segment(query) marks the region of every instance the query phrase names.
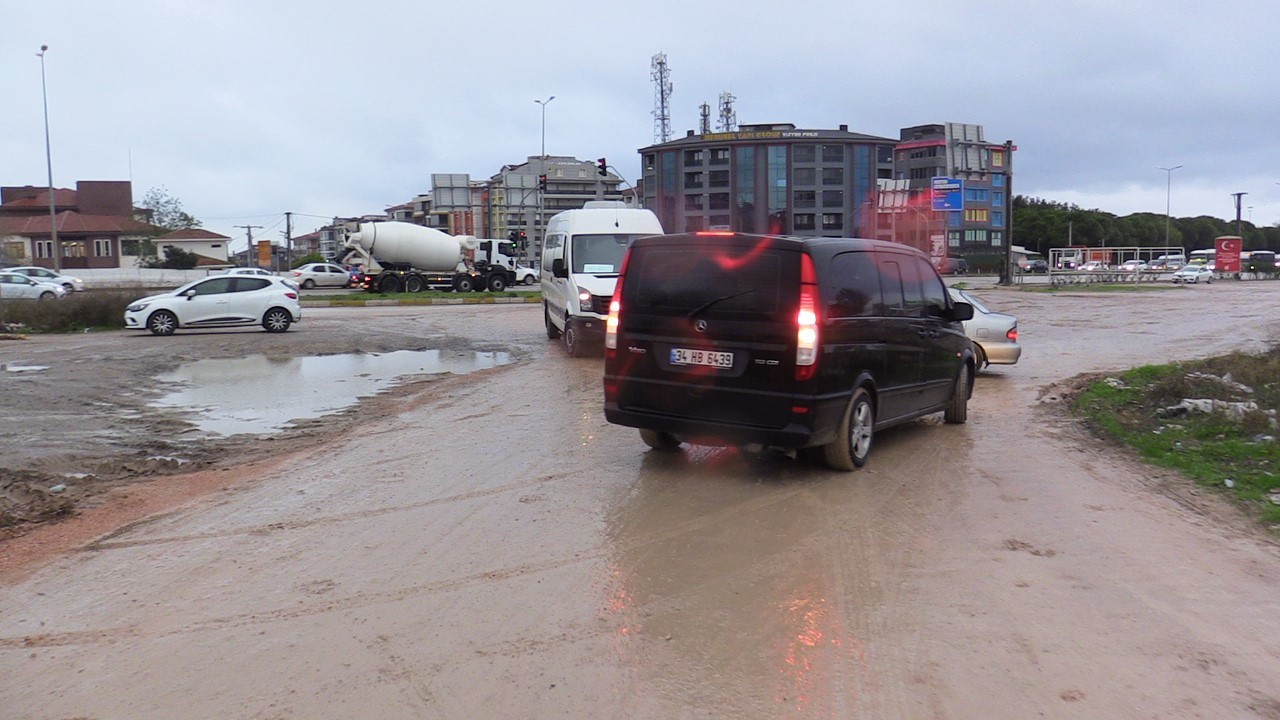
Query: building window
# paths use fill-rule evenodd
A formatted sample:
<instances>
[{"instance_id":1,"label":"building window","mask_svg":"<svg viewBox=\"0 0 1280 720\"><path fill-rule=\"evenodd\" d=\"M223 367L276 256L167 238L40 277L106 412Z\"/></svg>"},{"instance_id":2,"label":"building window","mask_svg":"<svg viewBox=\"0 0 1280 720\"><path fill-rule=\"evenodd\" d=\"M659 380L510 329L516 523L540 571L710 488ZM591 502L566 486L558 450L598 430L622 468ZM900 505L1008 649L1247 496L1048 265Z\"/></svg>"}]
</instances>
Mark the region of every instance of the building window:
<instances>
[{"instance_id":1,"label":"building window","mask_svg":"<svg viewBox=\"0 0 1280 720\"><path fill-rule=\"evenodd\" d=\"M844 225L842 213L824 213L822 216L822 230L843 230Z\"/></svg>"},{"instance_id":2,"label":"building window","mask_svg":"<svg viewBox=\"0 0 1280 720\"><path fill-rule=\"evenodd\" d=\"M947 226L957 228L962 226L962 216L960 212L956 211L947 211L945 214L947 218Z\"/></svg>"},{"instance_id":3,"label":"building window","mask_svg":"<svg viewBox=\"0 0 1280 720\"><path fill-rule=\"evenodd\" d=\"M887 145L878 145L876 148L878 164L891 164L893 161L893 146Z\"/></svg>"},{"instance_id":4,"label":"building window","mask_svg":"<svg viewBox=\"0 0 1280 720\"><path fill-rule=\"evenodd\" d=\"M718 170L709 172L710 187L715 188L725 188L729 187L730 181L730 175L728 170Z\"/></svg>"},{"instance_id":5,"label":"building window","mask_svg":"<svg viewBox=\"0 0 1280 720\"><path fill-rule=\"evenodd\" d=\"M992 246L997 247L1003 246L1003 231L990 231L990 241Z\"/></svg>"},{"instance_id":6,"label":"building window","mask_svg":"<svg viewBox=\"0 0 1280 720\"><path fill-rule=\"evenodd\" d=\"M965 243L970 244L987 244L987 231L979 229L971 229L965 231Z\"/></svg>"},{"instance_id":7,"label":"building window","mask_svg":"<svg viewBox=\"0 0 1280 720\"><path fill-rule=\"evenodd\" d=\"M710 150L710 164L715 165L725 165L729 163L729 150L726 148L714 148Z\"/></svg>"},{"instance_id":8,"label":"building window","mask_svg":"<svg viewBox=\"0 0 1280 720\"><path fill-rule=\"evenodd\" d=\"M787 208L787 152L785 146L767 146L767 164L768 206L767 211L771 216Z\"/></svg>"},{"instance_id":9,"label":"building window","mask_svg":"<svg viewBox=\"0 0 1280 720\"><path fill-rule=\"evenodd\" d=\"M35 248L35 258L53 258L53 245L52 240L40 240L34 242Z\"/></svg>"},{"instance_id":10,"label":"building window","mask_svg":"<svg viewBox=\"0 0 1280 720\"><path fill-rule=\"evenodd\" d=\"M730 207L730 197L728 193L712 193L709 197L709 209L714 210L728 210Z\"/></svg>"},{"instance_id":11,"label":"building window","mask_svg":"<svg viewBox=\"0 0 1280 720\"><path fill-rule=\"evenodd\" d=\"M794 183L801 186L811 186L816 184L816 169L811 167L809 168L796 168L793 173Z\"/></svg>"},{"instance_id":12,"label":"building window","mask_svg":"<svg viewBox=\"0 0 1280 720\"><path fill-rule=\"evenodd\" d=\"M998 227L1004 227L1004 211L991 211L991 225Z\"/></svg>"},{"instance_id":13,"label":"building window","mask_svg":"<svg viewBox=\"0 0 1280 720\"><path fill-rule=\"evenodd\" d=\"M966 222L981 222L985 223L989 221L989 211L986 209L969 209L964 211L964 218Z\"/></svg>"},{"instance_id":14,"label":"building window","mask_svg":"<svg viewBox=\"0 0 1280 720\"><path fill-rule=\"evenodd\" d=\"M794 145L792 149L794 162L799 163L811 163L815 161L816 153L814 145Z\"/></svg>"},{"instance_id":15,"label":"building window","mask_svg":"<svg viewBox=\"0 0 1280 720\"><path fill-rule=\"evenodd\" d=\"M735 224L740 232L753 233L757 231L755 186L756 188L756 164L755 147L736 147L735 154L736 176L735 180L736 194L735 202L736 220Z\"/></svg>"},{"instance_id":16,"label":"building window","mask_svg":"<svg viewBox=\"0 0 1280 720\"><path fill-rule=\"evenodd\" d=\"M947 233L948 239L948 243L950 247L957 248L961 247L962 243L962 236L960 232L956 231L950 231Z\"/></svg>"},{"instance_id":17,"label":"building window","mask_svg":"<svg viewBox=\"0 0 1280 720\"><path fill-rule=\"evenodd\" d=\"M703 172L686 172L684 175L684 188L688 189L699 188L703 186Z\"/></svg>"},{"instance_id":18,"label":"building window","mask_svg":"<svg viewBox=\"0 0 1280 720\"><path fill-rule=\"evenodd\" d=\"M991 204L994 206L1003 207L1005 204L1005 193L1002 191L993 191L991 194Z\"/></svg>"},{"instance_id":19,"label":"building window","mask_svg":"<svg viewBox=\"0 0 1280 720\"><path fill-rule=\"evenodd\" d=\"M805 214L794 214L794 231L815 230L815 215L810 213Z\"/></svg>"},{"instance_id":20,"label":"building window","mask_svg":"<svg viewBox=\"0 0 1280 720\"><path fill-rule=\"evenodd\" d=\"M112 244L110 239L104 238L98 238L93 240L94 246L94 257L112 257Z\"/></svg>"},{"instance_id":21,"label":"building window","mask_svg":"<svg viewBox=\"0 0 1280 720\"><path fill-rule=\"evenodd\" d=\"M991 174L991 187L1005 187L1005 176L1001 174Z\"/></svg>"},{"instance_id":22,"label":"building window","mask_svg":"<svg viewBox=\"0 0 1280 720\"><path fill-rule=\"evenodd\" d=\"M965 189L965 201L987 202L990 196L988 188L974 188L970 187Z\"/></svg>"},{"instance_id":23,"label":"building window","mask_svg":"<svg viewBox=\"0 0 1280 720\"><path fill-rule=\"evenodd\" d=\"M1002 167L1004 164L1004 150L993 150L991 153L991 164L995 167Z\"/></svg>"},{"instance_id":24,"label":"building window","mask_svg":"<svg viewBox=\"0 0 1280 720\"><path fill-rule=\"evenodd\" d=\"M822 207L843 207L844 203L844 190L824 190L822 193Z\"/></svg>"},{"instance_id":25,"label":"building window","mask_svg":"<svg viewBox=\"0 0 1280 720\"><path fill-rule=\"evenodd\" d=\"M822 180L824 185L844 185L844 178L843 167L830 167L822 169Z\"/></svg>"},{"instance_id":26,"label":"building window","mask_svg":"<svg viewBox=\"0 0 1280 720\"><path fill-rule=\"evenodd\" d=\"M799 208L812 208L816 207L816 192L811 190L796 190L793 195L794 207Z\"/></svg>"},{"instance_id":27,"label":"building window","mask_svg":"<svg viewBox=\"0 0 1280 720\"><path fill-rule=\"evenodd\" d=\"M686 166L693 165L699 165L703 164L704 153L700 148L695 150L689 150L684 152L684 163Z\"/></svg>"},{"instance_id":28,"label":"building window","mask_svg":"<svg viewBox=\"0 0 1280 720\"><path fill-rule=\"evenodd\" d=\"M709 217L710 225L710 229L717 230L730 229L730 215L713 215Z\"/></svg>"},{"instance_id":29,"label":"building window","mask_svg":"<svg viewBox=\"0 0 1280 720\"><path fill-rule=\"evenodd\" d=\"M822 145L822 159L824 163L843 162L844 158L844 145Z\"/></svg>"},{"instance_id":30,"label":"building window","mask_svg":"<svg viewBox=\"0 0 1280 720\"><path fill-rule=\"evenodd\" d=\"M911 168L909 171L909 177L913 180L919 180L930 179L935 176L935 168Z\"/></svg>"},{"instance_id":31,"label":"building window","mask_svg":"<svg viewBox=\"0 0 1280 720\"><path fill-rule=\"evenodd\" d=\"M684 207L685 210L700 210L704 209L703 204L703 195L693 194L695 195L686 195Z\"/></svg>"},{"instance_id":32,"label":"building window","mask_svg":"<svg viewBox=\"0 0 1280 720\"><path fill-rule=\"evenodd\" d=\"M87 256L87 250L85 241L75 241L71 242L62 243L62 251L63 257L78 258L83 258Z\"/></svg>"}]
</instances>

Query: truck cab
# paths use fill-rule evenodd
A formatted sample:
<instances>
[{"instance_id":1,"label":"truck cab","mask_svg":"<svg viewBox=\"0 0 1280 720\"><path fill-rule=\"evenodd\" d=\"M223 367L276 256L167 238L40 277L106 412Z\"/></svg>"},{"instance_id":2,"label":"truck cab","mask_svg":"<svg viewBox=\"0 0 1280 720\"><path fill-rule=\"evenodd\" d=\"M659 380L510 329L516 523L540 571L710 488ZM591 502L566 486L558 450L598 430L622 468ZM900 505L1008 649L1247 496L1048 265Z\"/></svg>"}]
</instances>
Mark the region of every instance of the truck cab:
<instances>
[{"instance_id":1,"label":"truck cab","mask_svg":"<svg viewBox=\"0 0 1280 720\"><path fill-rule=\"evenodd\" d=\"M664 233L659 220L652 211L625 207L624 203L612 201L591 201L582 208L561 212L550 219L545 235L539 280L544 307L544 322L549 339L563 339L566 350L572 357L583 357L592 349L602 349L606 318L623 257L632 242L639 237Z\"/></svg>"}]
</instances>

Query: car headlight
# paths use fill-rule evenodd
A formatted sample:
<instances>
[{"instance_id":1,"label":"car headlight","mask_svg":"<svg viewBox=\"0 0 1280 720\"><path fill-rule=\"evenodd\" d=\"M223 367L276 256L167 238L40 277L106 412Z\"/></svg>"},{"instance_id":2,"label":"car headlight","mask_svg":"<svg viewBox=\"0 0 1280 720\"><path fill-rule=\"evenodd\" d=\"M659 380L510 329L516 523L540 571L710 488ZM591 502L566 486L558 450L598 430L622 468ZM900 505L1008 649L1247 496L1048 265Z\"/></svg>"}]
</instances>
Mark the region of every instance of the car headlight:
<instances>
[{"instance_id":1,"label":"car headlight","mask_svg":"<svg viewBox=\"0 0 1280 720\"><path fill-rule=\"evenodd\" d=\"M143 310L147 307L149 303L136 303L130 305L126 307L126 311L131 312L138 312Z\"/></svg>"},{"instance_id":2,"label":"car headlight","mask_svg":"<svg viewBox=\"0 0 1280 720\"><path fill-rule=\"evenodd\" d=\"M586 291L580 291L578 297L580 311L585 312L592 312L592 295Z\"/></svg>"}]
</instances>

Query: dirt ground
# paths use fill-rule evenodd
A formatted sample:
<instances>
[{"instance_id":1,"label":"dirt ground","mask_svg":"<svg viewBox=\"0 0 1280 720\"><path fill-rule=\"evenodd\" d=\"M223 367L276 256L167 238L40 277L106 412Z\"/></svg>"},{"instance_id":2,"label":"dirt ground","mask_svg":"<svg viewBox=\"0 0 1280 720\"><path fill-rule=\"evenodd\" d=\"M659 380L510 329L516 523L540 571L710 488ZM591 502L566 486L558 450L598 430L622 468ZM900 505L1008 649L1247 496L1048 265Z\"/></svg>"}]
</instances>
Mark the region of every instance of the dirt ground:
<instances>
[{"instance_id":1,"label":"dirt ground","mask_svg":"<svg viewBox=\"0 0 1280 720\"><path fill-rule=\"evenodd\" d=\"M225 331L161 337L121 333L4 342L0 383L32 420L3 417L3 466L66 484L77 514L0 542L0 716L33 719L614 717L621 718L1280 718L1280 553L1274 540L1217 494L1090 438L1061 402L1083 374L1260 347L1279 338L1280 283L1255 282L1140 293L1036 293L979 288L978 298L1019 317L1023 360L979 375L965 426L926 419L878 434L868 466L849 474L785 459L750 459L731 449L687 447L676 453L647 452L634 431L603 422L599 359L571 359L545 339L537 306L309 310L295 334ZM193 437L187 417L147 406L174 364L208 357L441 348L508 352L514 362L489 370L416 382L278 436L208 442Z\"/></svg>"}]
</instances>

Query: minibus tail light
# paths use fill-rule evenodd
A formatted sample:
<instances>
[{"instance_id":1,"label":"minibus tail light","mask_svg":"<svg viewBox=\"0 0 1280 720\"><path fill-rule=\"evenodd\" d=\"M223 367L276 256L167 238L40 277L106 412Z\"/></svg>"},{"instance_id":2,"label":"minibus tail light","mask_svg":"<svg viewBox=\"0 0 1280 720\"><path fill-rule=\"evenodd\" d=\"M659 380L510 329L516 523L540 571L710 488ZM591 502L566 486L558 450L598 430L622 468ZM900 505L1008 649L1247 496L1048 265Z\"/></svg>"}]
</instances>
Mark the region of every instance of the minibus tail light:
<instances>
[{"instance_id":1,"label":"minibus tail light","mask_svg":"<svg viewBox=\"0 0 1280 720\"><path fill-rule=\"evenodd\" d=\"M628 249L623 258L621 268L609 306L605 332L605 342L606 356L611 358L615 354L617 346L617 334L619 326L622 295L626 271L630 256L630 249Z\"/></svg>"},{"instance_id":2,"label":"minibus tail light","mask_svg":"<svg viewBox=\"0 0 1280 720\"><path fill-rule=\"evenodd\" d=\"M797 325L796 380L808 380L816 374L820 336L818 318L818 291L816 279L816 272L811 256L806 253L801 253L801 274L800 297L796 320Z\"/></svg>"}]
</instances>

